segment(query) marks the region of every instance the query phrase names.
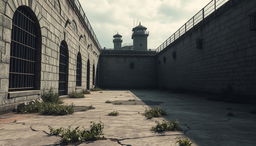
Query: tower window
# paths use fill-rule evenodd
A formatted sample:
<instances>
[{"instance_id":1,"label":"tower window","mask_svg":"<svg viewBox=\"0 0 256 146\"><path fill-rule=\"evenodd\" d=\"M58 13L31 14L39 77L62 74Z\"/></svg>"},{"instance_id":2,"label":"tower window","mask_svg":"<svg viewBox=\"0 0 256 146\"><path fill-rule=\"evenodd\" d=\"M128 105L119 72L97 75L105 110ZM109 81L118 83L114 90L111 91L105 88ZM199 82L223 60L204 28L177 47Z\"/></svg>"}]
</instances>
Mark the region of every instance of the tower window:
<instances>
[{"instance_id":1,"label":"tower window","mask_svg":"<svg viewBox=\"0 0 256 146\"><path fill-rule=\"evenodd\" d=\"M130 64L130 69L134 69L135 67L134 63L132 61Z\"/></svg>"},{"instance_id":2,"label":"tower window","mask_svg":"<svg viewBox=\"0 0 256 146\"><path fill-rule=\"evenodd\" d=\"M9 91L31 90L40 89L40 77L41 47L41 35L39 23L36 16L30 8L25 6L20 6L15 12L13 18L11 40L10 58L9 81Z\"/></svg>"}]
</instances>

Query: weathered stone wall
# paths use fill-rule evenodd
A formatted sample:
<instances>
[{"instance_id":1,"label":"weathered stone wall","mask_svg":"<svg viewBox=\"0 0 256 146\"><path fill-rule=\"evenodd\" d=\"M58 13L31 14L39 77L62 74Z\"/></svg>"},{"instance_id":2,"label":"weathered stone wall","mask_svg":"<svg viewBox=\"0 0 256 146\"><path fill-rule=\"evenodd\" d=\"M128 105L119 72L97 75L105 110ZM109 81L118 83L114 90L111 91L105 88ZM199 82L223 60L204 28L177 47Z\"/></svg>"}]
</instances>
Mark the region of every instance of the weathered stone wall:
<instances>
[{"instance_id":1,"label":"weathered stone wall","mask_svg":"<svg viewBox=\"0 0 256 146\"><path fill-rule=\"evenodd\" d=\"M227 92L238 95L243 95L255 97L256 93L256 31L250 30L250 15L256 12L256 1L252 0L245 0L241 1L235 0L231 0L223 7L218 10L193 29L188 32L160 53L157 58L158 60L158 84L160 88L171 89L177 89L199 91L214 93L220 93ZM202 39L202 48L198 47L196 41Z\"/></svg>"},{"instance_id":2,"label":"weathered stone wall","mask_svg":"<svg viewBox=\"0 0 256 146\"><path fill-rule=\"evenodd\" d=\"M115 50L113 51L102 51L100 58L99 68L99 86L102 88L110 89L114 88L115 89L138 89L143 88L141 89L150 88L156 88L156 64L154 54L155 56L155 52L133 51L122 51Z\"/></svg>"},{"instance_id":3,"label":"weathered stone wall","mask_svg":"<svg viewBox=\"0 0 256 146\"><path fill-rule=\"evenodd\" d=\"M68 92L76 91L76 60L78 52L80 51L82 56L82 87L77 87L86 89L87 61L90 60L90 76L92 77L93 66L93 65L98 66L99 48L91 36L89 30L83 25L75 11L67 0L59 0L60 7L54 3L55 0L1 0L0 3L0 107L8 106L14 103L27 101L39 97L36 94L27 96L25 94L21 97L14 97L11 99L8 98L9 74L10 50L12 23L13 14L18 7L24 5L30 7L36 15L40 25L42 38L41 71L41 85L40 90L53 88L57 93L58 89L59 63L59 55L60 43L64 40L67 42L69 54L69 77ZM90 86L93 87L92 78L91 78ZM67 20L71 22L70 24L66 25Z\"/></svg>"}]
</instances>

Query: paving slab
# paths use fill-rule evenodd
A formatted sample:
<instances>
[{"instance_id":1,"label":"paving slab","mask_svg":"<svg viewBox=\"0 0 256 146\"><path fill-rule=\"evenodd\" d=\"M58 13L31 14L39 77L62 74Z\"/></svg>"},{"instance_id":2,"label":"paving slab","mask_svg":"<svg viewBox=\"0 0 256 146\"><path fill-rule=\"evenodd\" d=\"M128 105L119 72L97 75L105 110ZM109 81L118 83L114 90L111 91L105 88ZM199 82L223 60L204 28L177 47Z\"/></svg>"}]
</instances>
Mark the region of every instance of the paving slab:
<instances>
[{"instance_id":1,"label":"paving slab","mask_svg":"<svg viewBox=\"0 0 256 146\"><path fill-rule=\"evenodd\" d=\"M79 127L89 128L91 122L104 122L104 135L107 139L87 143L83 143L79 145L98 146L118 146L122 145L143 146L177 146L176 141L180 138L188 138L193 142L193 146L252 146L256 145L255 137L256 133L256 115L250 114L250 111L255 107L251 105L233 104L220 102L210 101L205 97L183 94L172 93L160 91L140 90L105 90L103 91L93 92L82 99L64 99L64 104L73 104L76 106L88 106L93 105L95 109L86 111L76 112L74 114L65 116L46 116L35 114L19 114L11 113L0 115L0 145L54 145L59 144L60 138L53 136L48 136L49 126L56 128L65 127ZM167 132L163 134L157 134L150 131L151 127L154 126L156 121L178 119L184 131L182 132ZM161 106L168 112L168 116L161 118L155 118L148 121L142 114L145 109L154 106ZM120 115L115 117L107 116L108 112L118 111ZM104 103L108 100L121 102L121 104ZM228 112L232 112L235 116L227 116Z\"/></svg>"}]
</instances>

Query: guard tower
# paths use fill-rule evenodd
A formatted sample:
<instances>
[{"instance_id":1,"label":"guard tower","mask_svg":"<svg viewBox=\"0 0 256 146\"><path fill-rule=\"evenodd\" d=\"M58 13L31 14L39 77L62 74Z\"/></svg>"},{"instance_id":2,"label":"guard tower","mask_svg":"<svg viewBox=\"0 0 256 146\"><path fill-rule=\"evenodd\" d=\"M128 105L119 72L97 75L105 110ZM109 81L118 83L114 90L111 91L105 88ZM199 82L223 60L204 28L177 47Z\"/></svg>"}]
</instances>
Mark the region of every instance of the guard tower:
<instances>
[{"instance_id":1,"label":"guard tower","mask_svg":"<svg viewBox=\"0 0 256 146\"><path fill-rule=\"evenodd\" d=\"M149 34L146 30L147 30L147 28L141 25L141 23L139 23L139 25L134 28L133 28L132 32L133 31L132 37L133 41L133 44L134 50L146 51L147 49L147 38Z\"/></svg>"},{"instance_id":2,"label":"guard tower","mask_svg":"<svg viewBox=\"0 0 256 146\"><path fill-rule=\"evenodd\" d=\"M114 48L114 50L120 50L122 46L122 40L123 42L122 37L121 35L117 33L117 34L113 36L114 40L113 38Z\"/></svg>"}]
</instances>

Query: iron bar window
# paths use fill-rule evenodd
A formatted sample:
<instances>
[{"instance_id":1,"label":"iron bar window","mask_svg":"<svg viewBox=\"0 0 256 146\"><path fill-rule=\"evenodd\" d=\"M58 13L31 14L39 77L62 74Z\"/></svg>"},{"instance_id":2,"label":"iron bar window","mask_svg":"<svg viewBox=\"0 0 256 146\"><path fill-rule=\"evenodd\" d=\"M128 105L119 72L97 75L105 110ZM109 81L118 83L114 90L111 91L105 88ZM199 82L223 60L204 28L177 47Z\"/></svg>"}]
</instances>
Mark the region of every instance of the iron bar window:
<instances>
[{"instance_id":1,"label":"iron bar window","mask_svg":"<svg viewBox=\"0 0 256 146\"><path fill-rule=\"evenodd\" d=\"M77 56L77 62L76 77L76 86L82 86L82 79L81 81L82 77L82 64L81 53L79 52Z\"/></svg>"},{"instance_id":2,"label":"iron bar window","mask_svg":"<svg viewBox=\"0 0 256 146\"><path fill-rule=\"evenodd\" d=\"M36 17L32 10L28 7L22 6L15 11L12 22L11 46L10 54L9 85L9 91L33 90L39 89L40 81L40 64L41 50L40 48L41 44L41 40L40 27Z\"/></svg>"},{"instance_id":3,"label":"iron bar window","mask_svg":"<svg viewBox=\"0 0 256 146\"><path fill-rule=\"evenodd\" d=\"M69 65L68 67L69 62L68 47L65 41L62 41L60 47L60 55L59 72L59 95L66 95L68 92L68 69Z\"/></svg>"}]
</instances>

